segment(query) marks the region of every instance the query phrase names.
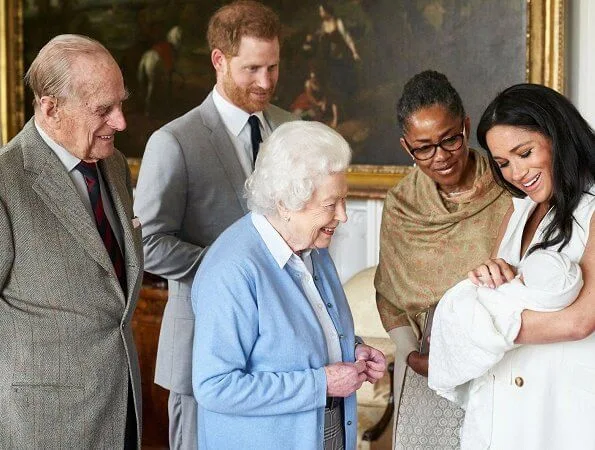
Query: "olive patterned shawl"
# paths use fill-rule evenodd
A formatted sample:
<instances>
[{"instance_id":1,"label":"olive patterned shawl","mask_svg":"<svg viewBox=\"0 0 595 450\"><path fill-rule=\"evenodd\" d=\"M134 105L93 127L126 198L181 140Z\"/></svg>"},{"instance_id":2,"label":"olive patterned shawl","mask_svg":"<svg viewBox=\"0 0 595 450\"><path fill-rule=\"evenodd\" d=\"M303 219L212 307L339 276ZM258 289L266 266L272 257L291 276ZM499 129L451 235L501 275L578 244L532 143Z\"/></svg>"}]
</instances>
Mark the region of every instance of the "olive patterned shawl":
<instances>
[{"instance_id":1,"label":"olive patterned shawl","mask_svg":"<svg viewBox=\"0 0 595 450\"><path fill-rule=\"evenodd\" d=\"M380 240L380 258L375 280L377 295L377 304L384 327L388 330L401 326L411 325L418 336L422 313L429 307L437 303L447 290L466 276L468 272L489 257L495 242L501 221L511 203L511 197L494 181L486 158L473 150L476 163L476 176L473 188L456 198L448 199L446 195L438 190L437 184L417 168L387 193L383 213Z\"/></svg>"}]
</instances>

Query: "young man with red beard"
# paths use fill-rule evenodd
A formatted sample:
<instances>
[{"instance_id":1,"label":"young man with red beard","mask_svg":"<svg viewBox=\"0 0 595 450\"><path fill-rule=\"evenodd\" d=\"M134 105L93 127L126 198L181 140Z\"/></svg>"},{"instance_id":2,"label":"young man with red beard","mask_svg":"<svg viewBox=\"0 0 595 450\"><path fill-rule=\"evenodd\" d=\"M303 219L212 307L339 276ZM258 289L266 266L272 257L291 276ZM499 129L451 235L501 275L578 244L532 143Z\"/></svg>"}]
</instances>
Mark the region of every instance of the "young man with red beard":
<instances>
[{"instance_id":1,"label":"young man with red beard","mask_svg":"<svg viewBox=\"0 0 595 450\"><path fill-rule=\"evenodd\" d=\"M209 245L230 225L248 211L243 193L244 182L253 170L259 145L279 124L296 119L291 114L270 104L278 80L280 44L280 22L278 16L269 8L255 1L240 0L220 8L210 19L207 35L217 79L215 87L201 105L156 131L149 140L144 155L136 191L135 210L142 224L146 271L168 279L169 296L161 327L156 367L155 382L169 390L169 440L171 449L195 449L197 445L197 428L196 405L192 390L192 353L194 317L190 300L192 283L196 271Z\"/></svg>"}]
</instances>

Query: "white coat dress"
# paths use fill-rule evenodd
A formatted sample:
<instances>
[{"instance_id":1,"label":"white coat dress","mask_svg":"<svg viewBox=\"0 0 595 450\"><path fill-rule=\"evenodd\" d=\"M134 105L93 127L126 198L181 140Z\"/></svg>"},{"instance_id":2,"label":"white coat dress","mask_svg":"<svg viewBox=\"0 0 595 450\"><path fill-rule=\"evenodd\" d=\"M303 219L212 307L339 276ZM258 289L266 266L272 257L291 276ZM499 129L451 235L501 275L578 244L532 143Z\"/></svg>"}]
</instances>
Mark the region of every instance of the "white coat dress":
<instances>
[{"instance_id":1,"label":"white coat dress","mask_svg":"<svg viewBox=\"0 0 595 450\"><path fill-rule=\"evenodd\" d=\"M589 337L579 341L537 345L524 345L507 353L501 361L491 370L494 402L491 417L466 417L464 426L488 421L492 422L492 433L489 448L500 450L542 450L595 449L595 333ZM513 200L514 209L497 255L517 267L521 261L520 250L523 230L530 214L537 205L529 198ZM587 242L591 219L595 208L595 186L588 193L584 194L574 214L575 218L571 241L562 251L574 262L580 262ZM542 240L543 232L552 216L548 213L539 226L530 246ZM462 449L478 448L469 442L462 442Z\"/></svg>"}]
</instances>

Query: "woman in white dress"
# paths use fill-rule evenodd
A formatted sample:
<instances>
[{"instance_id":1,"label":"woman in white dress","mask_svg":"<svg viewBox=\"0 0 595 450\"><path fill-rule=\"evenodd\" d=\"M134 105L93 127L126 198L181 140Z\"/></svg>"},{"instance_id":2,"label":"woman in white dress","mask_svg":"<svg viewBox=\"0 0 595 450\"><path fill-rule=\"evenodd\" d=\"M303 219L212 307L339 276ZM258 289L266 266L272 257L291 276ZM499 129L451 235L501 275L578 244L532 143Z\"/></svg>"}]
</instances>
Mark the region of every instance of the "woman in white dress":
<instances>
[{"instance_id":1,"label":"woman in white dress","mask_svg":"<svg viewBox=\"0 0 595 450\"><path fill-rule=\"evenodd\" d=\"M494 177L516 197L503 222L493 257L468 274L472 281L496 287L513 278L516 266L532 251L541 248L563 252L583 269L584 285L575 303L558 312L539 312L524 310L521 315L522 325L515 342L522 345L508 353L490 372L493 383L494 403L481 417L466 416L464 426L488 425L491 429L491 439L481 447L496 449L595 449L595 333L595 248L595 186L595 136L593 130L570 102L559 93L541 85L521 84L509 88L498 95L485 111L478 126L478 141L487 150ZM463 448L478 448L475 444L463 442Z\"/></svg>"}]
</instances>

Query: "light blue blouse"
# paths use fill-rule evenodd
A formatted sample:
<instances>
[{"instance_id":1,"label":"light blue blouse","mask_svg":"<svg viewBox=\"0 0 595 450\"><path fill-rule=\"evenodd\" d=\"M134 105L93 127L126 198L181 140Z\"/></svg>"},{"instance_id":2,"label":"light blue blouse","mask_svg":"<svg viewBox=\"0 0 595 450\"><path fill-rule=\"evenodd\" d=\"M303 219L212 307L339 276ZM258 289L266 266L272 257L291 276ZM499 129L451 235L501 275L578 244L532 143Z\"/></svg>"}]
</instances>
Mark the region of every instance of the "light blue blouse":
<instances>
[{"instance_id":1,"label":"light blue blouse","mask_svg":"<svg viewBox=\"0 0 595 450\"><path fill-rule=\"evenodd\" d=\"M297 272L287 264L280 267L255 228L249 213L227 229L209 249L196 275L192 290L192 301L195 314L195 326L193 360L193 388L198 404L199 449L204 450L271 449L310 450L323 449L324 431L324 407L326 399L326 380L324 367L328 362L327 346L321 326L301 287ZM327 249L311 252L315 282L340 337L343 361L354 361L354 334L352 317L334 265ZM345 399L346 450L354 450L356 442L357 419L355 394Z\"/></svg>"}]
</instances>

